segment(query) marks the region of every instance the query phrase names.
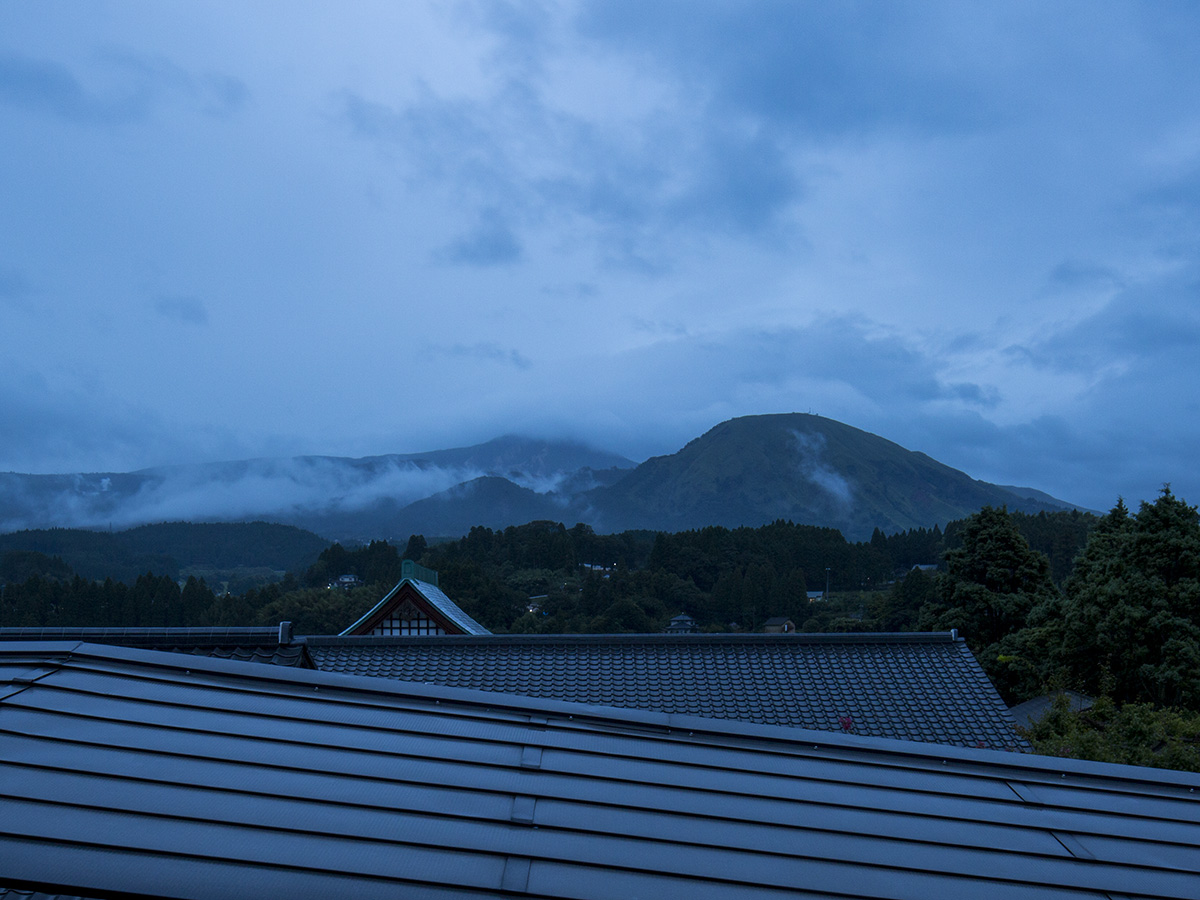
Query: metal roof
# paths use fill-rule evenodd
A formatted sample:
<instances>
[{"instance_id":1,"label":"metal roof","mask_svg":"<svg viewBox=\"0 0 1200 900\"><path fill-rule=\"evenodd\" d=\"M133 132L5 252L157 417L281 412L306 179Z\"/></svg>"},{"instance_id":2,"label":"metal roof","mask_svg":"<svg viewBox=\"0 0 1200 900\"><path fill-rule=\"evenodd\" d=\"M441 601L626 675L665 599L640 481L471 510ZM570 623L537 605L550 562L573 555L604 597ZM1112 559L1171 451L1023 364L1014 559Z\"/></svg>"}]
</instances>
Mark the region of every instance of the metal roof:
<instances>
[{"instance_id":1,"label":"metal roof","mask_svg":"<svg viewBox=\"0 0 1200 900\"><path fill-rule=\"evenodd\" d=\"M1060 695L1065 695L1069 708L1073 711L1086 710L1093 706L1093 698L1078 692L1069 690L1063 690L1039 696L1015 705L1010 708L1010 713L1018 724L1025 728L1030 729L1049 713L1054 704Z\"/></svg>"},{"instance_id":2,"label":"metal roof","mask_svg":"<svg viewBox=\"0 0 1200 900\"><path fill-rule=\"evenodd\" d=\"M0 646L0 876L9 890L189 898L437 898L517 896L548 898L997 898L1200 897L1200 775L599 707L88 644L11 642Z\"/></svg>"},{"instance_id":3,"label":"metal roof","mask_svg":"<svg viewBox=\"0 0 1200 900\"><path fill-rule=\"evenodd\" d=\"M404 577L371 610L340 634L350 635L363 624L380 616L393 602L401 588L407 584L419 593L424 600L467 635L489 635L490 631L476 621L451 600L436 584L410 577Z\"/></svg>"},{"instance_id":4,"label":"metal roof","mask_svg":"<svg viewBox=\"0 0 1200 900\"><path fill-rule=\"evenodd\" d=\"M194 655L314 669L314 664L303 643L293 640L290 622L282 622L276 627L10 627L0 628L0 641L20 640L77 641L186 653Z\"/></svg>"},{"instance_id":5,"label":"metal roof","mask_svg":"<svg viewBox=\"0 0 1200 900\"><path fill-rule=\"evenodd\" d=\"M965 746L1028 749L1004 703L963 640L949 632L889 634L655 635L517 635L418 637L305 637L317 669L578 702Z\"/></svg>"}]
</instances>

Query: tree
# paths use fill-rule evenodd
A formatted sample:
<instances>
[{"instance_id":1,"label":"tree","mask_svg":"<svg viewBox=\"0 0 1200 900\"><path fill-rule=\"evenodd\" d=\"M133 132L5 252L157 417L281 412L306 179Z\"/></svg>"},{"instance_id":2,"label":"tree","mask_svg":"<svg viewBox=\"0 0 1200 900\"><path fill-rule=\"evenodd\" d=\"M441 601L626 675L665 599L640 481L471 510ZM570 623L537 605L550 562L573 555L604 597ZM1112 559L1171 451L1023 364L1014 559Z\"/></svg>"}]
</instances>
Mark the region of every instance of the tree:
<instances>
[{"instance_id":1,"label":"tree","mask_svg":"<svg viewBox=\"0 0 1200 900\"><path fill-rule=\"evenodd\" d=\"M1149 703L1129 703L1119 706L1108 696L1098 697L1091 709L1071 710L1067 695L1063 692L1055 701L1049 713L1029 729L1028 736L1037 754L1200 772L1200 713L1155 707Z\"/></svg>"},{"instance_id":2,"label":"tree","mask_svg":"<svg viewBox=\"0 0 1200 900\"><path fill-rule=\"evenodd\" d=\"M419 563L428 548L428 543L423 535L415 534L409 536L402 558L411 560Z\"/></svg>"},{"instance_id":3,"label":"tree","mask_svg":"<svg viewBox=\"0 0 1200 900\"><path fill-rule=\"evenodd\" d=\"M1012 666L1011 647L1002 647L1002 640L1025 627L1033 609L1053 605L1059 595L1051 578L1049 562L1045 555L1032 550L1004 508L985 507L965 521L962 531L962 544L945 553L946 571L938 575L936 597L922 607L919 620L922 628L934 630L957 629L967 641L980 663L1001 692L1010 698L1028 691L1027 679L1017 678Z\"/></svg>"},{"instance_id":4,"label":"tree","mask_svg":"<svg viewBox=\"0 0 1200 900\"><path fill-rule=\"evenodd\" d=\"M1131 517L1122 501L1098 523L1065 586L1061 632L1053 658L1071 685L1096 694L1106 676L1112 676L1114 701L1148 701L1163 706L1183 706L1200 710L1200 520L1196 508L1175 497L1167 486L1154 503L1142 503L1138 513Z\"/></svg>"},{"instance_id":5,"label":"tree","mask_svg":"<svg viewBox=\"0 0 1200 900\"><path fill-rule=\"evenodd\" d=\"M881 631L892 632L911 631L916 629L922 607L936 598L936 580L919 568L914 567L891 587L875 610L877 626Z\"/></svg>"}]
</instances>

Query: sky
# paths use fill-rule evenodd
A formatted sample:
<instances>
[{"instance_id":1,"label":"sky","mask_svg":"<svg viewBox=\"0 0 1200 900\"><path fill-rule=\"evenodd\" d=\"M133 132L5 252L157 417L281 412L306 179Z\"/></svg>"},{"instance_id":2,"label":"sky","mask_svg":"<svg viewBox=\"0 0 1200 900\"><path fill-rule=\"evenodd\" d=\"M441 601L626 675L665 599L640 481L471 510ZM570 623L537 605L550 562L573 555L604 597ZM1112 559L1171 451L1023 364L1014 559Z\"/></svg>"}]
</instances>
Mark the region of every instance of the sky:
<instances>
[{"instance_id":1,"label":"sky","mask_svg":"<svg viewBox=\"0 0 1200 900\"><path fill-rule=\"evenodd\" d=\"M990 482L1034 487L1096 510L1154 498L1165 482L1183 499L1200 503L1200 5L1160 3L632 2L184 2L9 0L0 4L0 472L118 472L165 464L301 454L360 456L466 446L508 433L578 439L637 460L672 452L724 419L751 414L810 411L870 431Z\"/></svg>"}]
</instances>

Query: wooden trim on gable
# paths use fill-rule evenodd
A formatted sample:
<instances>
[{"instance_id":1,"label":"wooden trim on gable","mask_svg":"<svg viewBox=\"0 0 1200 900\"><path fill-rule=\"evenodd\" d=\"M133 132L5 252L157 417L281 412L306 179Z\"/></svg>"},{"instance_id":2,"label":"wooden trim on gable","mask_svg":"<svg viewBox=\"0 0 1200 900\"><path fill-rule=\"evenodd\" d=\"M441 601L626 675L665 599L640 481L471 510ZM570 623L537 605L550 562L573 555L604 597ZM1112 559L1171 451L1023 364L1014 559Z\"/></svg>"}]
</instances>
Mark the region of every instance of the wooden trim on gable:
<instances>
[{"instance_id":1,"label":"wooden trim on gable","mask_svg":"<svg viewBox=\"0 0 1200 900\"><path fill-rule=\"evenodd\" d=\"M393 590L390 602L380 604L369 617L363 620L352 630L346 633L349 636L368 636L381 623L387 620L395 611L408 602L450 636L466 634L461 627L452 621L432 603L409 581L404 581Z\"/></svg>"}]
</instances>

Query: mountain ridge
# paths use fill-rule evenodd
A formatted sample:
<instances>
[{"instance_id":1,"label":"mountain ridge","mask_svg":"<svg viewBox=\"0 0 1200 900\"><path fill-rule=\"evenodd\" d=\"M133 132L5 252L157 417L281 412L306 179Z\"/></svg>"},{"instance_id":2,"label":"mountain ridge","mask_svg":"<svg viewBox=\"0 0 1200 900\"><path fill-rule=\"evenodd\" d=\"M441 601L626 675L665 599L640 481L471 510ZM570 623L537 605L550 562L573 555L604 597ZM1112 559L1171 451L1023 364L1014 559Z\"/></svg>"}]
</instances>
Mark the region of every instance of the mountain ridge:
<instances>
[{"instance_id":1,"label":"mountain ridge","mask_svg":"<svg viewBox=\"0 0 1200 900\"><path fill-rule=\"evenodd\" d=\"M615 485L588 493L609 531L639 526L674 532L713 524L757 526L781 517L800 524L838 526L849 539L866 539L875 528L888 532L945 524L987 505L1004 505L1027 512L1072 508L1069 504L1022 497L1002 487L973 479L969 475L872 433L812 414L794 413L734 418L716 426L674 454L649 459Z\"/></svg>"},{"instance_id":2,"label":"mountain ridge","mask_svg":"<svg viewBox=\"0 0 1200 900\"><path fill-rule=\"evenodd\" d=\"M271 458L146 469L135 472L52 475L0 474L0 532L43 527L129 527L158 521L272 521L304 528L334 540L405 539L411 533L453 538L475 525L497 528L541 518L588 523L601 532L634 529L678 531L709 525L756 526L778 519L838 528L851 540L866 539L876 527L885 532L944 524L989 504L1034 512L1079 508L1031 488L1011 488L979 481L926 455L849 425L805 412L738 417L716 425L677 451L638 463L578 442L504 436L482 444L439 451L354 458L323 456Z\"/></svg>"}]
</instances>

